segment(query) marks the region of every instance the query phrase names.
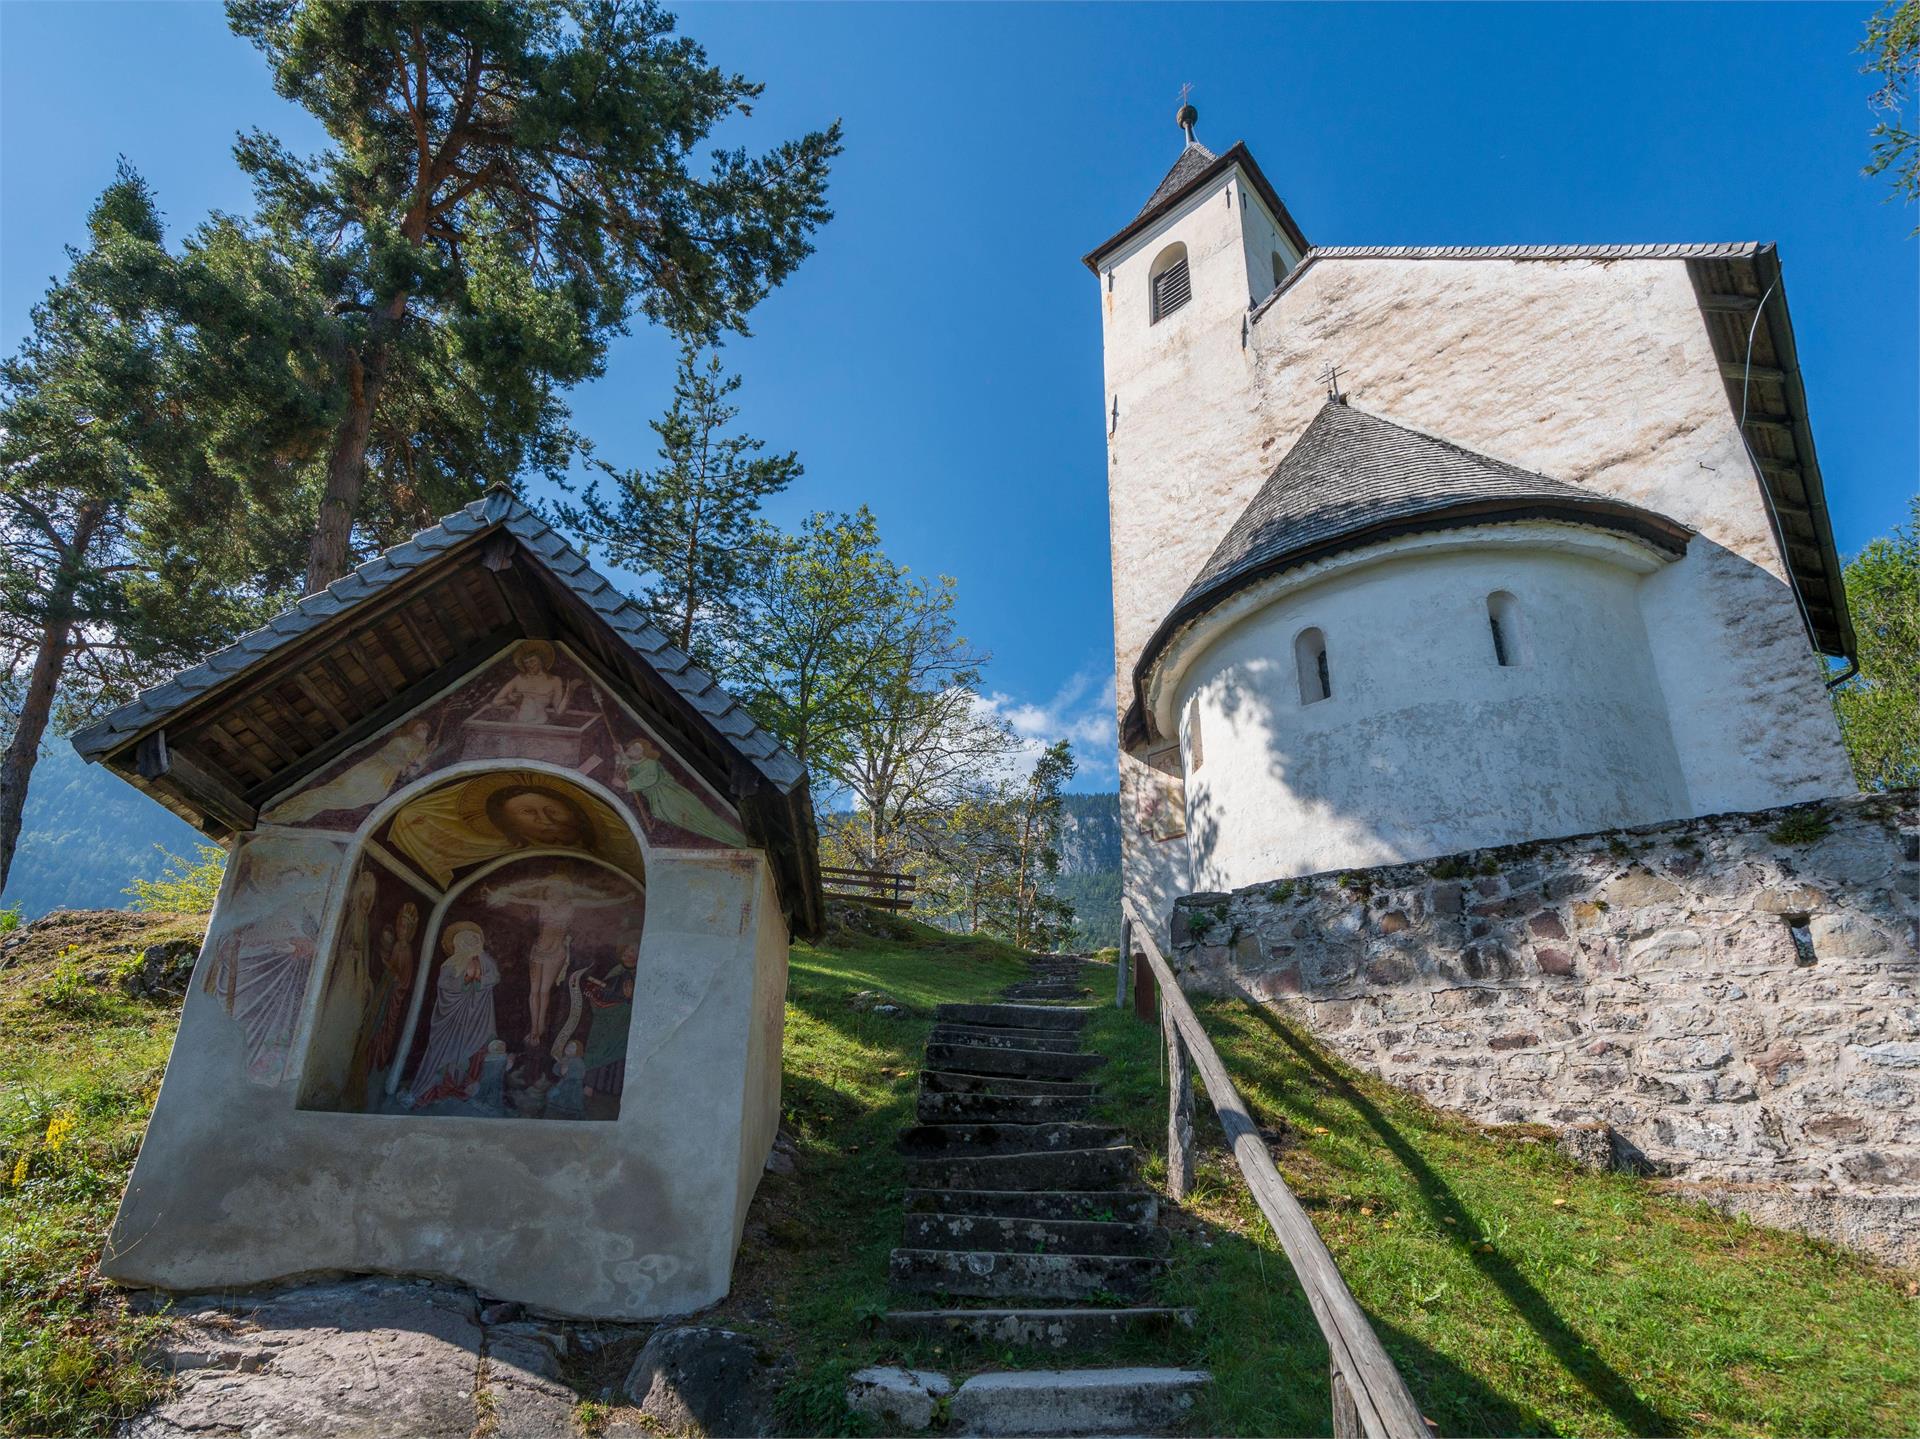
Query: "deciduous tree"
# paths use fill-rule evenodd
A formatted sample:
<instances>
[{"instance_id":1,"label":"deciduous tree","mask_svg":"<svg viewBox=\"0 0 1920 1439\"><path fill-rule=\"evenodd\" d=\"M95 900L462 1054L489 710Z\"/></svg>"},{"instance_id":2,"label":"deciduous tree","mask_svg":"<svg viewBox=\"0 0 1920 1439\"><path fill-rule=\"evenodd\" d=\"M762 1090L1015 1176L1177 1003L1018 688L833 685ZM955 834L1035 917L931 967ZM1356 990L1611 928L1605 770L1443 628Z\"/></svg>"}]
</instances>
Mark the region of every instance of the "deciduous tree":
<instances>
[{"instance_id":1,"label":"deciduous tree","mask_svg":"<svg viewBox=\"0 0 1920 1439\"><path fill-rule=\"evenodd\" d=\"M1920 497L1910 501L1909 522L1887 537L1873 540L1845 568L1845 583L1858 639L1859 675L1834 693L1834 703L1859 784L1872 789L1904 788L1920 784Z\"/></svg>"},{"instance_id":2,"label":"deciduous tree","mask_svg":"<svg viewBox=\"0 0 1920 1439\"><path fill-rule=\"evenodd\" d=\"M744 329L748 312L810 252L810 235L826 218L827 165L840 146L837 124L755 155L724 149L698 174L694 152L719 122L749 112L762 87L709 65L699 45L674 33L673 17L645 0L480 0L459 4L347 0L228 0L230 24L268 57L278 92L316 115L332 145L309 159L255 130L235 150L259 197L255 223L224 222L224 244L254 250L295 312L282 323L324 408L313 455L318 513L306 558L306 588L321 588L353 563L356 537L379 543L532 466L559 474L575 447L559 392L600 371L606 344L636 310L696 337Z\"/></svg>"},{"instance_id":3,"label":"deciduous tree","mask_svg":"<svg viewBox=\"0 0 1920 1439\"><path fill-rule=\"evenodd\" d=\"M1920 0L1897 0L1878 11L1868 22L1867 33L1859 48L1870 57L1862 71L1881 82L1869 102L1884 118L1873 128L1871 157L1863 172L1869 176L1886 175L1894 197L1910 205L1920 198L1920 139L1906 118L1907 107L1915 101L1915 79L1920 73Z\"/></svg>"}]
</instances>

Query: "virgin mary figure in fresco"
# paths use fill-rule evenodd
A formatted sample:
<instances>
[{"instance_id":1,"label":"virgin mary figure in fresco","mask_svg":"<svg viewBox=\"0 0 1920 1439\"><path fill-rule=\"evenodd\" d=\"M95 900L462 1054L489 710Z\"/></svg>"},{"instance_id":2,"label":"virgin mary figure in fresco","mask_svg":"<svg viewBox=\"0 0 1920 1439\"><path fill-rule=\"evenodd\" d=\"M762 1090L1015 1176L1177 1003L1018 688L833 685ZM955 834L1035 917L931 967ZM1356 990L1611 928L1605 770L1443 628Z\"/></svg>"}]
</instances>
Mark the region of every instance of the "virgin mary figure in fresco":
<instances>
[{"instance_id":1,"label":"virgin mary figure in fresco","mask_svg":"<svg viewBox=\"0 0 1920 1439\"><path fill-rule=\"evenodd\" d=\"M478 924L463 920L449 926L441 942L445 956L437 978L435 1001L428 1027L426 1048L405 1102L412 1109L447 1099L464 1099L478 1084L482 1061L498 1036L493 993L501 978L497 962L486 950L484 933Z\"/></svg>"}]
</instances>

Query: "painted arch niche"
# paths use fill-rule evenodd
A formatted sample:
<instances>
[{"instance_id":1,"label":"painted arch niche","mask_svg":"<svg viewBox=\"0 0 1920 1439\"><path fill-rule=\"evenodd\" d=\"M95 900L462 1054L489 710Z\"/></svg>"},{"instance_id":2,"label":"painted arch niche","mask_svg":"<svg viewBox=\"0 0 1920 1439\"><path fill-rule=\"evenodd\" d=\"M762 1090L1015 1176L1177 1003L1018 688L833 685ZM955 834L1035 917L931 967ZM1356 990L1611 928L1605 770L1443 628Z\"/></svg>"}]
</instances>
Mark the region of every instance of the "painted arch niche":
<instances>
[{"instance_id":1,"label":"painted arch niche","mask_svg":"<svg viewBox=\"0 0 1920 1439\"><path fill-rule=\"evenodd\" d=\"M505 769L469 774L415 795L368 834L346 891L302 1082L301 1108L400 1115L572 1120L613 1119L619 1114L645 906L645 863L626 822L596 795L546 771Z\"/></svg>"}]
</instances>

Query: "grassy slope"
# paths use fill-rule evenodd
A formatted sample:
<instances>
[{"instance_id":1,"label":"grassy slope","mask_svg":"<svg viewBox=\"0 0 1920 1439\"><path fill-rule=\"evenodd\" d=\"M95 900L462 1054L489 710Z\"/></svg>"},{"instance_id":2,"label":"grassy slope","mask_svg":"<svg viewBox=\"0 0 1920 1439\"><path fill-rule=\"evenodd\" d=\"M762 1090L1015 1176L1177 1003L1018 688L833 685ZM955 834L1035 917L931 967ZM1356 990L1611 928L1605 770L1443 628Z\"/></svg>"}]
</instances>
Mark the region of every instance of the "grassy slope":
<instances>
[{"instance_id":1,"label":"grassy slope","mask_svg":"<svg viewBox=\"0 0 1920 1439\"><path fill-rule=\"evenodd\" d=\"M1277 1015L1222 1000L1195 1006L1295 1188L1427 1414L1447 1434L1920 1434L1920 1346L1912 1275L1887 1271L1814 1242L1732 1221L1704 1207L1666 1199L1636 1178L1582 1174L1530 1135L1482 1130L1336 1064ZM1330 1431L1325 1349L1289 1267L1251 1204L1203 1094L1196 1102L1200 1181L1167 1298L1199 1307L1200 1358L1218 1379L1200 1430L1228 1434L1323 1434ZM1165 1100L1157 1029L1111 1011L1099 1022L1098 1043L1116 1059L1104 1073L1109 1117L1164 1154Z\"/></svg>"},{"instance_id":2,"label":"grassy slope","mask_svg":"<svg viewBox=\"0 0 1920 1439\"><path fill-rule=\"evenodd\" d=\"M1920 1433L1920 1368L1908 1280L1822 1248L1663 1199L1635 1180L1578 1175L1543 1145L1475 1129L1333 1065L1278 1021L1236 1005L1209 1004L1202 1014L1254 1110L1272 1129L1281 1161L1427 1411L1446 1433ZM911 1362L962 1372L983 1365L1045 1362L1036 1355L903 1349L880 1338L871 1320L888 1305L885 1257L900 1235L902 1167L891 1140L910 1119L920 1053L936 1002L985 998L1023 973L1019 958L995 944L888 921L792 953L783 1125L800 1152L798 1171L763 1183L729 1297L711 1317L761 1335L769 1350L797 1361L781 1413L793 1432L842 1429L844 1374L867 1362ZM95 1433L151 1395L156 1382L131 1361L142 1327L90 1273L158 1082L177 1011L120 996L106 971L140 945L191 930L191 922L126 920L55 939L0 972L0 1433ZM1152 1362L1208 1364L1219 1379L1200 1431L1251 1434L1328 1432L1325 1356L1303 1299L1238 1181L1203 1098L1201 1188L1182 1225L1167 1298L1198 1307L1201 1325L1188 1344L1157 1347ZM1107 1109L1150 1150L1148 1180L1161 1180L1164 1114L1156 1030L1110 1011L1097 1022ZM904 1012L878 1016L864 990L893 999Z\"/></svg>"},{"instance_id":3,"label":"grassy slope","mask_svg":"<svg viewBox=\"0 0 1920 1439\"><path fill-rule=\"evenodd\" d=\"M0 973L0 1434L98 1434L110 1416L135 1410L158 1388L153 1377L132 1359L148 1322L129 1316L114 1290L91 1274L105 1226L110 1221L152 1105L176 1027L177 1006L129 999L114 984L115 972L146 944L198 936L199 920L181 917L87 914L52 920L1 961Z\"/></svg>"}]
</instances>

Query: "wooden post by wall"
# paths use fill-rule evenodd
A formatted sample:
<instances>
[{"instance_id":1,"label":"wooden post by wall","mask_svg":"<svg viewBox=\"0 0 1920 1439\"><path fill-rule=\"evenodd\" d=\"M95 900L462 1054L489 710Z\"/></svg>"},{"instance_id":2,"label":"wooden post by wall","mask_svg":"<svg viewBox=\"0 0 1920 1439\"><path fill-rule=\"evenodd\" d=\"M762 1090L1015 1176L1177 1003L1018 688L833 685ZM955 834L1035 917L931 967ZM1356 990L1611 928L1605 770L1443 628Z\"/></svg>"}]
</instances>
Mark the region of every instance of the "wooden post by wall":
<instances>
[{"instance_id":1,"label":"wooden post by wall","mask_svg":"<svg viewBox=\"0 0 1920 1439\"><path fill-rule=\"evenodd\" d=\"M1125 1008L1128 990L1130 968L1133 953L1132 942L1132 919L1123 915L1119 949L1116 958L1116 988L1114 1002L1116 1008Z\"/></svg>"},{"instance_id":2,"label":"wooden post by wall","mask_svg":"<svg viewBox=\"0 0 1920 1439\"><path fill-rule=\"evenodd\" d=\"M1133 996L1135 1017L1147 1022L1153 1022L1157 1019L1156 982L1151 967L1144 963L1136 963L1132 966L1134 974Z\"/></svg>"},{"instance_id":3,"label":"wooden post by wall","mask_svg":"<svg viewBox=\"0 0 1920 1439\"><path fill-rule=\"evenodd\" d=\"M1170 1007L1162 1009L1162 1025L1167 1047L1169 1092L1167 1159L1169 1192L1174 1201L1184 1200L1191 1191L1195 1180L1192 1067L1185 1043L1173 1019Z\"/></svg>"}]
</instances>

